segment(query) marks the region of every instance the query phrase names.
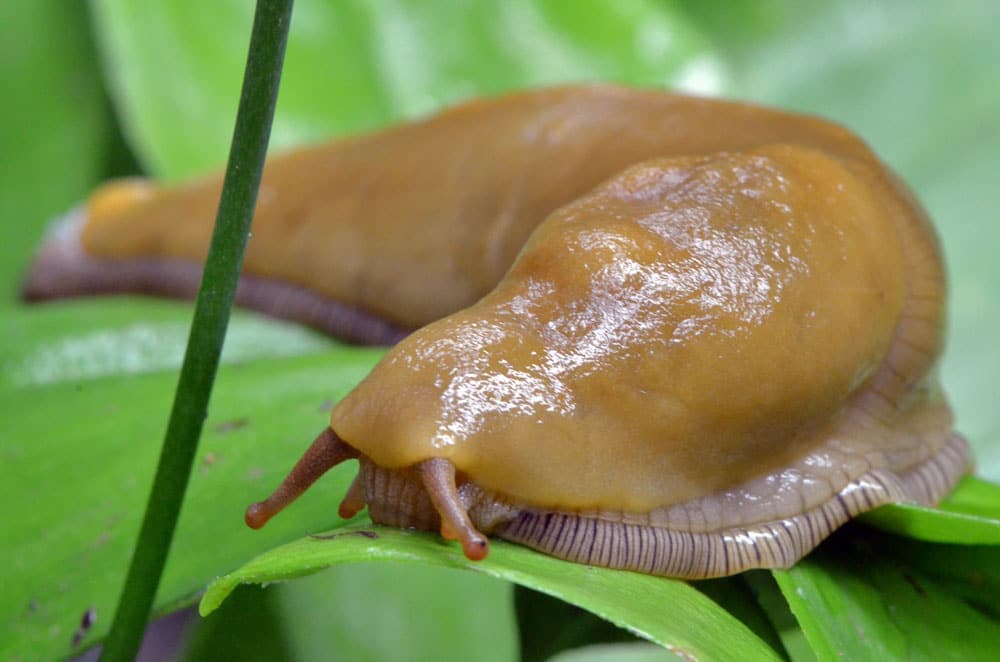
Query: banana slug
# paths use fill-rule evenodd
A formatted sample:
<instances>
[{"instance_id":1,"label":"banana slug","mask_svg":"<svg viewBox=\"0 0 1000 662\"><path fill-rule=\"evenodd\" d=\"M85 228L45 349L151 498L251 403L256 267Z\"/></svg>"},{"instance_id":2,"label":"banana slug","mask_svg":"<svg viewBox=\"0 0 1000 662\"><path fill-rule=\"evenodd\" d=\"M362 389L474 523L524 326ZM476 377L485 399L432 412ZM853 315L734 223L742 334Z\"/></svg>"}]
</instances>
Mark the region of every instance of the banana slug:
<instances>
[{"instance_id":1,"label":"banana slug","mask_svg":"<svg viewBox=\"0 0 1000 662\"><path fill-rule=\"evenodd\" d=\"M489 534L572 561L685 578L716 577L754 568L791 566L851 516L892 501L937 502L970 467L969 448L957 432L934 368L942 346L945 287L939 246L929 220L911 193L852 132L826 121L754 106L609 86L577 86L528 91L467 103L420 121L271 158L265 172L237 302L356 342L398 344L332 412L330 421L271 497L247 508L247 525L261 527L331 467L356 457L360 469L338 510L346 518L367 506L375 523L439 531L475 560L487 556ZM113 291L190 296L196 289L221 180L217 176L170 189L135 181L108 184L46 240L23 286L27 300Z\"/></svg>"}]
</instances>

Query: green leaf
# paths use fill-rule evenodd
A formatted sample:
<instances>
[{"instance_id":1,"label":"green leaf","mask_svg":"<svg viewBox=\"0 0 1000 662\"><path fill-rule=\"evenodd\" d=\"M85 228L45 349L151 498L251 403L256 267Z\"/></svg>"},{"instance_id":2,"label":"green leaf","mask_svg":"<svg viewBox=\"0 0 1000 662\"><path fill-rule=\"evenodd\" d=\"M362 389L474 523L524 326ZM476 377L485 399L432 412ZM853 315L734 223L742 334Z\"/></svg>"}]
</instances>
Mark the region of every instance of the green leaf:
<instances>
[{"instance_id":1,"label":"green leaf","mask_svg":"<svg viewBox=\"0 0 1000 662\"><path fill-rule=\"evenodd\" d=\"M987 481L967 476L958 485L955 490L940 503L940 508L946 511L971 515L977 515L987 519L1000 520L1000 485Z\"/></svg>"},{"instance_id":2,"label":"green leaf","mask_svg":"<svg viewBox=\"0 0 1000 662\"><path fill-rule=\"evenodd\" d=\"M585 647L589 645L616 642L620 643L642 641L633 634L573 604L540 592L520 586L514 586L514 606L517 618L517 627L520 643L520 662L541 662L566 649Z\"/></svg>"},{"instance_id":3,"label":"green leaf","mask_svg":"<svg viewBox=\"0 0 1000 662\"><path fill-rule=\"evenodd\" d=\"M186 662L213 662L219 659L220 651L225 651L226 658L243 662L261 662L290 659L292 655L292 645L283 631L280 609L275 603L273 591L265 591L257 587L243 587L233 593L226 605L201 622L194 630L193 636L186 642L182 658Z\"/></svg>"},{"instance_id":4,"label":"green leaf","mask_svg":"<svg viewBox=\"0 0 1000 662\"><path fill-rule=\"evenodd\" d=\"M552 662L668 662L689 659L658 647L644 643L620 643L616 644L602 644L585 646L567 650L548 659Z\"/></svg>"},{"instance_id":5,"label":"green leaf","mask_svg":"<svg viewBox=\"0 0 1000 662\"><path fill-rule=\"evenodd\" d=\"M491 541L490 557L480 562L468 562L457 545L446 543L438 535L373 526L366 521L337 529L330 534L301 539L274 549L252 560L234 572L213 581L204 594L199 609L202 614L211 613L238 584L245 583L268 583L311 574L337 564L356 562L385 561L431 564L480 572L534 589L573 603L678 653L717 660L731 650L740 650L745 659L775 659L774 652L737 620L719 608L709 599L685 583L633 573L567 563L500 540Z\"/></svg>"},{"instance_id":6,"label":"green leaf","mask_svg":"<svg viewBox=\"0 0 1000 662\"><path fill-rule=\"evenodd\" d=\"M935 542L978 545L1000 545L1000 486L967 476L958 485L953 493L941 503L939 508L930 508L904 503L887 505L862 515L859 520L883 530L930 542Z\"/></svg>"},{"instance_id":7,"label":"green leaf","mask_svg":"<svg viewBox=\"0 0 1000 662\"><path fill-rule=\"evenodd\" d=\"M517 632L512 605L511 585L488 576L438 567L390 563L343 564L296 582L274 586L275 604L281 609L283 627L289 634L295 659L308 660L329 659L333 650L342 659L397 660L401 659L454 661L461 662L472 659L509 661L517 659Z\"/></svg>"},{"instance_id":8,"label":"green leaf","mask_svg":"<svg viewBox=\"0 0 1000 662\"><path fill-rule=\"evenodd\" d=\"M884 548L861 535L855 526L851 531L837 535L814 553L789 570L772 573L819 660L866 659L960 660L992 659L1000 643L1000 621L972 607L933 579L892 555L892 547ZM948 555L938 556L942 563L948 563Z\"/></svg>"},{"instance_id":9,"label":"green leaf","mask_svg":"<svg viewBox=\"0 0 1000 662\"><path fill-rule=\"evenodd\" d=\"M4 407L4 441L0 449L4 470L2 499L9 518L0 530L0 566L13 569L0 596L0 622L6 626L0 643L0 658L39 656L47 659L71 654L71 639L86 608L96 609L98 621L83 640L86 647L105 635L138 528L176 378L172 373L159 373L80 379L0 391ZM383 350L342 347L317 355L222 366L175 540L155 606L158 614L192 602L205 583L265 549L300 536L305 531L322 531L339 522L334 507L353 477L353 467L333 471L293 508L294 516L277 518L264 531L252 532L241 522L245 506L270 492L316 433L327 424L330 401L343 395L374 365Z\"/></svg>"},{"instance_id":10,"label":"green leaf","mask_svg":"<svg viewBox=\"0 0 1000 662\"><path fill-rule=\"evenodd\" d=\"M613 80L649 85L683 84L707 93L719 89L722 75L706 47L706 41L685 16L664 3L648 0L617 3L606 0L460 3L414 1L392 2L300 0L296 5L272 140L275 148L373 128L401 118L418 116L472 95L570 80ZM129 0L102 0L93 9L113 93L132 143L152 173L172 180L220 166L225 155L235 110L243 64L241 48L249 29L252 4L234 0L206 4L197 0L135 3Z\"/></svg>"},{"instance_id":11,"label":"green leaf","mask_svg":"<svg viewBox=\"0 0 1000 662\"><path fill-rule=\"evenodd\" d=\"M748 578L752 575L765 573L753 572L729 577L692 582L693 586L721 606L738 619L773 649L784 655L785 649L784 641L785 637L776 627L779 621L772 612L765 611L754 593L754 589Z\"/></svg>"},{"instance_id":12,"label":"green leaf","mask_svg":"<svg viewBox=\"0 0 1000 662\"><path fill-rule=\"evenodd\" d=\"M893 557L936 581L942 588L991 615L994 620L1000 620L1000 546L950 545L917 542L912 540L902 540L895 536L887 535L883 537L871 536L873 543L883 549L891 549Z\"/></svg>"},{"instance_id":13,"label":"green leaf","mask_svg":"<svg viewBox=\"0 0 1000 662\"><path fill-rule=\"evenodd\" d=\"M965 0L947 8L900 0L875 3L859 0L813 3L771 0L742 13L754 18L742 23L722 22L728 38L717 42L733 79L733 89L739 97L823 116L839 122L861 135L913 190L926 207L941 236L949 275L948 338L940 375L956 412L958 429L964 432L974 448L979 475L1000 482L1000 418L997 411L1000 352L996 351L995 330L1000 327L1000 298L994 295L1000 279L1000 261L995 260L995 247L1000 245L1000 225L994 221L1000 202L1000 187L995 186L1000 148L1000 93L995 62L1000 61L1000 44L994 27L1000 22L1000 4L989 0Z\"/></svg>"},{"instance_id":14,"label":"green leaf","mask_svg":"<svg viewBox=\"0 0 1000 662\"><path fill-rule=\"evenodd\" d=\"M816 657L799 623L791 611L771 573L763 570L745 572L742 577L756 597L756 601L773 625L789 658L798 662L815 661Z\"/></svg>"},{"instance_id":15,"label":"green leaf","mask_svg":"<svg viewBox=\"0 0 1000 662\"><path fill-rule=\"evenodd\" d=\"M27 3L2 3L0 11L0 87L4 92L0 113L0 307L5 308L14 295L22 271L30 256L30 250L47 218L74 203L99 180L104 169L111 120L103 96L96 58L89 36L85 6L60 0L40 0Z\"/></svg>"},{"instance_id":16,"label":"green leaf","mask_svg":"<svg viewBox=\"0 0 1000 662\"><path fill-rule=\"evenodd\" d=\"M215 660L223 649L231 660L317 660L335 658L349 660L434 660L458 662L471 659L502 662L517 660L517 633L513 615L510 585L485 575L438 567L390 563L343 564L297 581L265 587L245 586L236 590L217 611L206 617L198 631L194 645L183 658Z\"/></svg>"}]
</instances>

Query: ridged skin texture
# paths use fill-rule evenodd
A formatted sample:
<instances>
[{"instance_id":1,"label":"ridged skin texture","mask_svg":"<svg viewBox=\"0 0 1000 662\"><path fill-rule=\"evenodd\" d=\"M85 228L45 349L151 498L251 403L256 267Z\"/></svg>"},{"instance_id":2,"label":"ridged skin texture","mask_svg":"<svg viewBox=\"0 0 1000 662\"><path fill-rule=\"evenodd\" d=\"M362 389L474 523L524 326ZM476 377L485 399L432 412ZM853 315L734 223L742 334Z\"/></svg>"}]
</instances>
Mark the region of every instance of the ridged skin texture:
<instances>
[{"instance_id":1,"label":"ridged skin texture","mask_svg":"<svg viewBox=\"0 0 1000 662\"><path fill-rule=\"evenodd\" d=\"M361 487L374 521L433 529L442 525L415 466L434 457L453 462L462 503L476 528L573 560L674 576L703 577L793 563L849 517L889 501L936 502L969 466L967 445L952 429L952 417L933 370L940 351L945 291L939 248L929 221L912 196L853 133L825 121L752 106L601 85L525 92L466 104L412 125L275 157L266 168L245 271L289 296L307 292L306 313L287 314L336 333L345 326L316 324L346 311L351 329L388 323L371 341L414 329L330 415L334 434L362 455ZM93 197L76 240L89 265L192 265L204 255L219 179L166 190L135 183L111 185ZM48 292L41 276L31 276L25 291Z\"/></svg>"}]
</instances>

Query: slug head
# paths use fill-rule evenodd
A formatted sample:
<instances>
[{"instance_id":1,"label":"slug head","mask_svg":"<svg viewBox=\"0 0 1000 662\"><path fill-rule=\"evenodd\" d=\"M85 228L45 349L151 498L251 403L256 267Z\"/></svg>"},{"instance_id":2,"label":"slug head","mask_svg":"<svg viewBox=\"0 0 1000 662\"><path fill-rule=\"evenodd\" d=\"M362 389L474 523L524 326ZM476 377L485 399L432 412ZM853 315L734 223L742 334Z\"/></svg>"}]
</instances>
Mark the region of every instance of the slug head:
<instances>
[{"instance_id":1,"label":"slug head","mask_svg":"<svg viewBox=\"0 0 1000 662\"><path fill-rule=\"evenodd\" d=\"M290 504L328 470L349 459L359 458L359 453L336 436L330 428L326 428L320 434L277 489L266 500L250 504L245 514L245 523L252 529L262 528L271 518ZM474 527L457 491L454 465L444 458L432 458L419 464L419 473L425 490L440 518L440 531L443 538L450 540L460 540L466 557L476 562L488 556L489 547L487 538ZM359 488L361 482L356 478L338 509L338 514L345 519L352 517L365 506L364 497Z\"/></svg>"}]
</instances>

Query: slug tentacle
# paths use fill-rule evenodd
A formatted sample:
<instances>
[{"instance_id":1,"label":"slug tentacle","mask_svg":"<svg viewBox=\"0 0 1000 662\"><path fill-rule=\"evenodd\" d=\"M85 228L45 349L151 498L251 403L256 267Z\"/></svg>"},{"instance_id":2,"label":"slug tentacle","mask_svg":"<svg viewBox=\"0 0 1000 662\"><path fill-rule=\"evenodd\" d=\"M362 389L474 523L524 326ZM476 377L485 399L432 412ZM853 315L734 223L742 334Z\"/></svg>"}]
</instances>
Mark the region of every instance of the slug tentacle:
<instances>
[{"instance_id":1,"label":"slug tentacle","mask_svg":"<svg viewBox=\"0 0 1000 662\"><path fill-rule=\"evenodd\" d=\"M455 466L451 461L444 458L431 458L420 463L420 471L424 486L431 501L441 518L441 535L447 539L460 539L465 556L471 560L481 560L488 555L488 543L486 537L475 528L461 499L456 485Z\"/></svg>"},{"instance_id":2,"label":"slug tentacle","mask_svg":"<svg viewBox=\"0 0 1000 662\"><path fill-rule=\"evenodd\" d=\"M318 479L330 469L347 460L357 458L359 454L356 450L341 440L328 426L317 437L276 490L264 501L251 504L247 509L244 520L250 528L257 529L261 528L274 516L290 504Z\"/></svg>"},{"instance_id":3,"label":"slug tentacle","mask_svg":"<svg viewBox=\"0 0 1000 662\"><path fill-rule=\"evenodd\" d=\"M338 515L343 519L349 519L362 510L365 506L366 502L363 473L360 470L353 480L340 504L338 508Z\"/></svg>"}]
</instances>

